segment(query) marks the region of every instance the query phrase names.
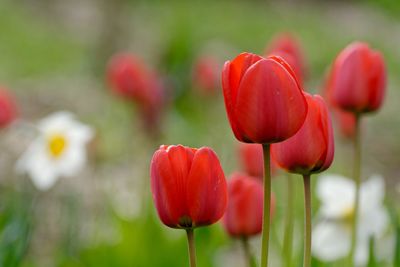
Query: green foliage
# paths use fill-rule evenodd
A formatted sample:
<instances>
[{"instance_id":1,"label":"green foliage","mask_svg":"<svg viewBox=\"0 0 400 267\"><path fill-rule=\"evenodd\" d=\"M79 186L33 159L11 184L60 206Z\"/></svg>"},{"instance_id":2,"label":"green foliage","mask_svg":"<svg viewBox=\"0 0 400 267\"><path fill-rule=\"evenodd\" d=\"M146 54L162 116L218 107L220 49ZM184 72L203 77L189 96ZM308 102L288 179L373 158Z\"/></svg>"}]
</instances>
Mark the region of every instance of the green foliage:
<instances>
[{"instance_id":1,"label":"green foliage","mask_svg":"<svg viewBox=\"0 0 400 267\"><path fill-rule=\"evenodd\" d=\"M6 199L3 194L2 200L4 205L0 216L0 267L15 267L20 266L29 245L32 227L31 218L31 204L22 193L11 193L11 197L8 193Z\"/></svg>"}]
</instances>

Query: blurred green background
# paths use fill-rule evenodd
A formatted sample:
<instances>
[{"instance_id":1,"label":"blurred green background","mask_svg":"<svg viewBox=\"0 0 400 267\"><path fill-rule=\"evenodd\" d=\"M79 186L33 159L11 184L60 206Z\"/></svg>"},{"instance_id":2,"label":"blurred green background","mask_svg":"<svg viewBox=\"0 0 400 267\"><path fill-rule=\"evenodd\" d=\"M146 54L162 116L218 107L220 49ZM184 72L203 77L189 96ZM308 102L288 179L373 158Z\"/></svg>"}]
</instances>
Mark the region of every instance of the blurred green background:
<instances>
[{"instance_id":1,"label":"blurred green background","mask_svg":"<svg viewBox=\"0 0 400 267\"><path fill-rule=\"evenodd\" d=\"M26 267L69 266L73 267L94 266L144 266L187 266L187 251L184 231L168 229L159 222L150 198L149 181L149 163L152 153L161 144L182 144L195 147L211 146L218 154L226 175L238 169L237 156L237 143L229 127L221 94L213 98L200 98L193 94L190 77L193 61L200 53L210 53L223 62L243 51L262 53L274 34L284 31L291 32L301 41L308 65L309 72L306 87L308 91L319 92L322 88L326 71L337 53L351 41L361 40L382 51L387 62L389 78L386 102L382 110L364 121L363 178L373 173L380 173L385 177L387 186L387 201L395 218L399 217L400 125L399 107L400 39L400 2L395 0L375 1L204 1L52 0L1 0L0 8L0 83L12 91L19 107L20 117L29 121L35 121L56 110L70 110L96 129L97 137L89 165L79 177L61 180L48 192L37 192L28 178L14 175L13 165L25 146L5 133L1 133L0 184L0 266L22 266ZM134 108L110 94L105 79L105 66L110 56L119 51L128 51L136 54L167 79L172 104L164 116L162 137L157 141L149 140L141 130ZM226 258L241 260L240 246L226 236L221 225L197 230L198 266L230 266ZM277 196L277 213L273 222L272 259L279 259L283 228L285 180L278 177L274 182L274 190ZM351 175L350 155L351 149L348 142L338 139L335 161L329 172ZM295 257L301 267L302 196L301 179L296 181L297 192ZM315 266L343 266L343 262L326 264L315 261ZM315 200L314 213L319 206Z\"/></svg>"}]
</instances>

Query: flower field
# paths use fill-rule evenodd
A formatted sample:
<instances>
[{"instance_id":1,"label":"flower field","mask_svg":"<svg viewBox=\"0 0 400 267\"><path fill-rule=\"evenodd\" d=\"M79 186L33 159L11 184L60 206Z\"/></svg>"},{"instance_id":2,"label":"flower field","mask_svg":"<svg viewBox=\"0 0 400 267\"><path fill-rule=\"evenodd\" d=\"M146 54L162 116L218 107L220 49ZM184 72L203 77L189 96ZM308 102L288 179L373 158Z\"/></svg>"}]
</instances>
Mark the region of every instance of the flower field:
<instances>
[{"instance_id":1,"label":"flower field","mask_svg":"<svg viewBox=\"0 0 400 267\"><path fill-rule=\"evenodd\" d=\"M131 266L136 267L178 266L203 267L301 267L400 267L400 261L400 122L398 102L400 98L399 5L394 1L202 1L192 2L176 1L86 0L80 1L42 0L4 1L0 3L0 254L0 266L49 267Z\"/></svg>"}]
</instances>

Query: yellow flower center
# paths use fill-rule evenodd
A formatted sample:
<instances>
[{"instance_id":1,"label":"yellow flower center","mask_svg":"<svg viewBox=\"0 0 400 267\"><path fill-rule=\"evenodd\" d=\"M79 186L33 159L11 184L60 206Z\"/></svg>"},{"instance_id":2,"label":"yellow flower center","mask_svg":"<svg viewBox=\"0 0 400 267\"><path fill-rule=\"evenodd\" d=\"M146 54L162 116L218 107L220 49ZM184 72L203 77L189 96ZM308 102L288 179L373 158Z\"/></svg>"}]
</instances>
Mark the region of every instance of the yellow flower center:
<instances>
[{"instance_id":1,"label":"yellow flower center","mask_svg":"<svg viewBox=\"0 0 400 267\"><path fill-rule=\"evenodd\" d=\"M354 207L352 206L350 206L345 208L342 214L342 217L345 222L349 222L349 223L353 221L354 217Z\"/></svg>"},{"instance_id":2,"label":"yellow flower center","mask_svg":"<svg viewBox=\"0 0 400 267\"><path fill-rule=\"evenodd\" d=\"M64 135L58 134L52 134L48 139L48 149L50 153L50 154L53 158L57 158L61 156L64 152L67 146L67 141Z\"/></svg>"}]
</instances>

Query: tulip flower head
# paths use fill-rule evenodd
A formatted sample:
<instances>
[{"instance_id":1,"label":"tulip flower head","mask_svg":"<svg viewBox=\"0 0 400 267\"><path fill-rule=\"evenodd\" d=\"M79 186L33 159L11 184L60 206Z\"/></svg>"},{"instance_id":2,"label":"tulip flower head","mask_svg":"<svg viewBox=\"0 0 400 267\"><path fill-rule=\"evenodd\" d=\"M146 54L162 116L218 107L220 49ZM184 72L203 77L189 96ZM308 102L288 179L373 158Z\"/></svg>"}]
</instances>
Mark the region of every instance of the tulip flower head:
<instances>
[{"instance_id":1,"label":"tulip flower head","mask_svg":"<svg viewBox=\"0 0 400 267\"><path fill-rule=\"evenodd\" d=\"M116 54L109 62L107 70L107 77L112 91L127 100L136 103L142 118L145 128L151 132L156 130L164 103L164 97L162 91L162 87L158 77L154 73L147 69L145 65L141 61L131 54Z\"/></svg>"},{"instance_id":2,"label":"tulip flower head","mask_svg":"<svg viewBox=\"0 0 400 267\"><path fill-rule=\"evenodd\" d=\"M233 60L225 63L222 73L222 83L226 109L231 127L237 139L242 142L268 144L282 141L294 135L301 127L305 119L307 112L307 104L300 86L294 73L290 66L281 58L277 56L271 56L264 58L254 54L248 53L242 53Z\"/></svg>"},{"instance_id":3,"label":"tulip flower head","mask_svg":"<svg viewBox=\"0 0 400 267\"><path fill-rule=\"evenodd\" d=\"M154 154L151 163L150 171L151 173L151 186L153 198L159 217L164 224L172 228L178 228L189 229L212 224L218 221L224 214L227 204L227 187L224 174L216 154L211 148L203 147L198 149L186 147L181 145L162 145Z\"/></svg>"},{"instance_id":4,"label":"tulip flower head","mask_svg":"<svg viewBox=\"0 0 400 267\"><path fill-rule=\"evenodd\" d=\"M258 144L252 144L240 143L239 146L239 159L242 167L245 172L251 176L259 177L263 177L264 168L263 155L263 150L262 145Z\"/></svg>"},{"instance_id":5,"label":"tulip flower head","mask_svg":"<svg viewBox=\"0 0 400 267\"><path fill-rule=\"evenodd\" d=\"M220 80L218 73L218 63L213 57L209 56L200 56L196 61L193 68L192 77L194 87L203 95L211 95L216 93L219 86Z\"/></svg>"},{"instance_id":6,"label":"tulip flower head","mask_svg":"<svg viewBox=\"0 0 400 267\"><path fill-rule=\"evenodd\" d=\"M384 60L380 52L372 50L368 45L364 43L357 42L349 45L338 55L332 67L329 88L329 96L332 100L333 104L341 109L355 113L363 113L372 112L378 110L381 106L384 98L386 86L386 72Z\"/></svg>"},{"instance_id":7,"label":"tulip flower head","mask_svg":"<svg viewBox=\"0 0 400 267\"><path fill-rule=\"evenodd\" d=\"M232 175L228 183L228 190L229 200L227 209L223 220L226 231L233 237L247 237L259 234L262 230L263 208L263 199L264 195L263 190L263 184L259 179L243 174L236 173ZM271 201L271 216L274 212L275 206L275 199L272 194Z\"/></svg>"},{"instance_id":8,"label":"tulip flower head","mask_svg":"<svg viewBox=\"0 0 400 267\"><path fill-rule=\"evenodd\" d=\"M290 34L286 33L282 33L274 37L270 44L267 48L265 54L268 55L272 54L280 56L287 61L292 68L296 74L299 81L302 85L306 71L306 65L304 61L304 56L302 51L301 46L298 40Z\"/></svg>"},{"instance_id":9,"label":"tulip flower head","mask_svg":"<svg viewBox=\"0 0 400 267\"><path fill-rule=\"evenodd\" d=\"M94 133L92 128L77 121L72 113L64 111L60 111L50 115L39 122L37 126L39 134L15 165L18 172L28 174L37 188L44 191L50 189L60 177L69 177L77 175L84 166L87 160L87 155L86 146L92 140Z\"/></svg>"},{"instance_id":10,"label":"tulip flower head","mask_svg":"<svg viewBox=\"0 0 400 267\"><path fill-rule=\"evenodd\" d=\"M244 172L250 176L262 178L264 171L263 150L262 145L258 144L239 143L239 147L238 151L240 164ZM275 161L271 161L271 172L273 176L276 172L278 167Z\"/></svg>"},{"instance_id":11,"label":"tulip flower head","mask_svg":"<svg viewBox=\"0 0 400 267\"><path fill-rule=\"evenodd\" d=\"M13 121L14 121L17 115L17 109L14 101L10 94L4 89L0 87L0 128L2 128L6 127Z\"/></svg>"},{"instance_id":12,"label":"tulip flower head","mask_svg":"<svg viewBox=\"0 0 400 267\"><path fill-rule=\"evenodd\" d=\"M356 118L354 114L353 113L344 111L340 109L335 109L333 112L334 118L335 116L336 123L338 126L339 131L343 137L350 138L354 138L356 130Z\"/></svg>"},{"instance_id":13,"label":"tulip flower head","mask_svg":"<svg viewBox=\"0 0 400 267\"><path fill-rule=\"evenodd\" d=\"M308 112L306 120L300 130L292 137L280 143L271 145L271 153L276 162L283 168L291 172L307 175L320 172L328 168L331 164L333 160L334 150L334 143L333 130L331 124L331 120L324 100L318 95L312 95L305 93L308 105Z\"/></svg>"}]
</instances>

